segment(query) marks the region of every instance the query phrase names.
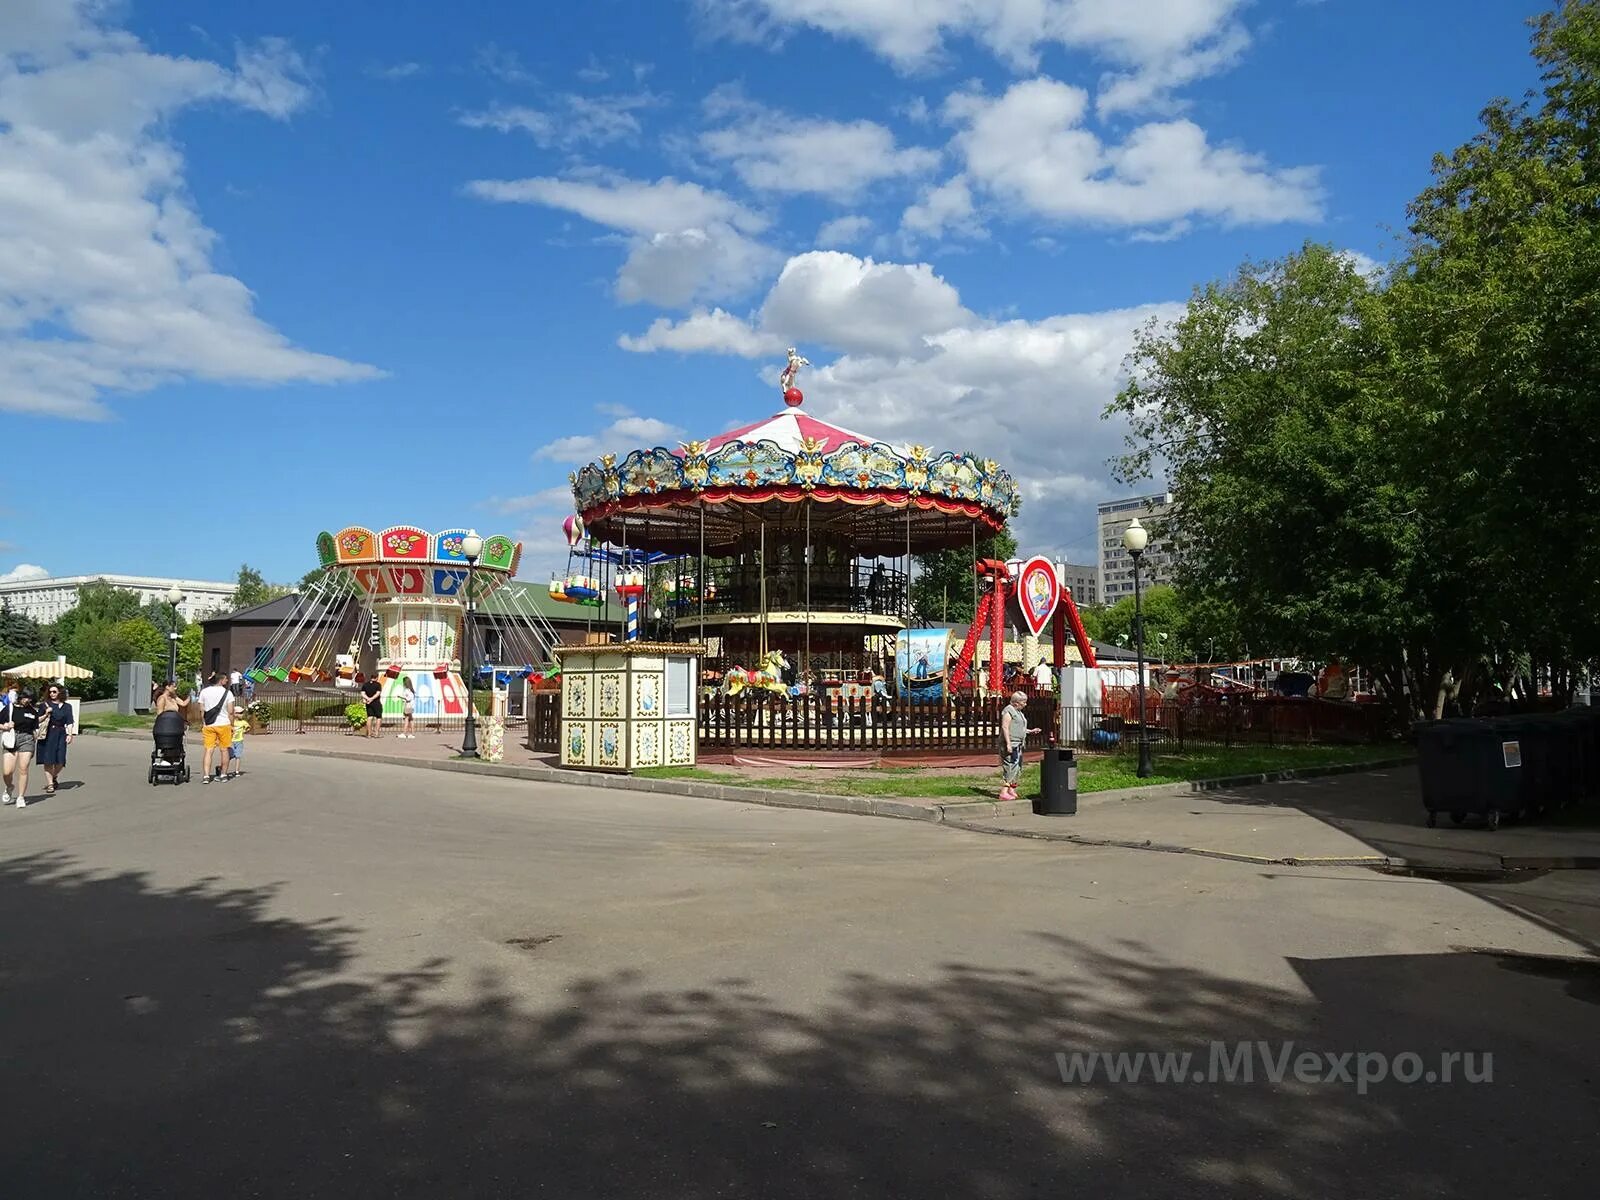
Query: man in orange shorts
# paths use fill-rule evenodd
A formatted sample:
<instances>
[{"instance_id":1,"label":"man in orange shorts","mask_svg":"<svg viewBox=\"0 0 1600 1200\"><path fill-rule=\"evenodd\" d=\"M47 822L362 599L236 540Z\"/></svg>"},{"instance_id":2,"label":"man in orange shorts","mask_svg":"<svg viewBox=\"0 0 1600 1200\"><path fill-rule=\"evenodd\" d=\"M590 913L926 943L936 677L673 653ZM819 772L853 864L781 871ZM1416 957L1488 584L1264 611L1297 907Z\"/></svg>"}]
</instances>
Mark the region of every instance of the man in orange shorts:
<instances>
[{"instance_id":1,"label":"man in orange shorts","mask_svg":"<svg viewBox=\"0 0 1600 1200\"><path fill-rule=\"evenodd\" d=\"M215 778L220 781L227 778L223 771L232 741L234 697L227 685L227 675L215 672L208 680L208 686L202 689L199 696L203 726L203 783L208 784ZM216 772L213 776L212 765L214 751L216 755Z\"/></svg>"}]
</instances>

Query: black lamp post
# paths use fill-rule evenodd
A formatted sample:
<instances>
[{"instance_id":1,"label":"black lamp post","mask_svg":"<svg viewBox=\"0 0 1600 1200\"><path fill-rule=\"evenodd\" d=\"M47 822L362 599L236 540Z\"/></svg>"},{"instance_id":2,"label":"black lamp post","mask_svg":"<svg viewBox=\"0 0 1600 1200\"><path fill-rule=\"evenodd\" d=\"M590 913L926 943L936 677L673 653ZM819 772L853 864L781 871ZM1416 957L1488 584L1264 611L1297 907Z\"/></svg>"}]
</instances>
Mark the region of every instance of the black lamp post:
<instances>
[{"instance_id":1,"label":"black lamp post","mask_svg":"<svg viewBox=\"0 0 1600 1200\"><path fill-rule=\"evenodd\" d=\"M1137 684L1137 697L1139 725L1137 778L1147 778L1153 774L1147 726L1146 689L1146 671L1140 569L1141 559L1148 543L1148 532L1136 517L1124 531L1123 543L1133 562L1135 602L1135 636L1138 679Z\"/></svg>"},{"instance_id":2,"label":"black lamp post","mask_svg":"<svg viewBox=\"0 0 1600 1200\"><path fill-rule=\"evenodd\" d=\"M461 752L463 757L478 757L474 690L476 665L472 660L473 632L475 604L475 565L482 552L483 539L473 531L463 538L462 551L468 563L468 575L463 635L462 663L466 677L467 699L466 721Z\"/></svg>"},{"instance_id":3,"label":"black lamp post","mask_svg":"<svg viewBox=\"0 0 1600 1200\"><path fill-rule=\"evenodd\" d=\"M177 585L173 585L165 594L169 604L171 624L168 636L169 644L169 668L167 678L177 683L177 664L180 636L178 623L179 617L177 605L185 599L185 594Z\"/></svg>"}]
</instances>

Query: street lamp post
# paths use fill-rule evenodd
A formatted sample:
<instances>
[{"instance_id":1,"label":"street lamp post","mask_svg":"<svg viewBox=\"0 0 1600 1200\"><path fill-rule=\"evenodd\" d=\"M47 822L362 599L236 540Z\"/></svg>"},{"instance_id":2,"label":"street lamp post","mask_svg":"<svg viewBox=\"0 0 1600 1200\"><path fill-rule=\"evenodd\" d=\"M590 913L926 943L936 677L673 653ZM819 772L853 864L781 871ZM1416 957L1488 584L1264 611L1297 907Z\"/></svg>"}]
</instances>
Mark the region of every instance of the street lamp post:
<instances>
[{"instance_id":1,"label":"street lamp post","mask_svg":"<svg viewBox=\"0 0 1600 1200\"><path fill-rule=\"evenodd\" d=\"M185 598L185 594L177 585L173 585L165 594L169 604L171 624L168 636L169 644L169 669L166 677L176 684L177 678L177 664L180 636L178 625L178 606Z\"/></svg>"},{"instance_id":2,"label":"street lamp post","mask_svg":"<svg viewBox=\"0 0 1600 1200\"><path fill-rule=\"evenodd\" d=\"M1148 532L1136 517L1124 531L1123 543L1133 562L1135 610L1135 633L1137 668L1137 697L1139 721L1137 778L1147 778L1153 774L1147 726L1146 689L1145 675L1146 671L1140 566L1142 557L1148 543Z\"/></svg>"},{"instance_id":3,"label":"street lamp post","mask_svg":"<svg viewBox=\"0 0 1600 1200\"><path fill-rule=\"evenodd\" d=\"M474 583L476 563L482 552L483 539L472 530L463 538L462 551L468 563L468 575L463 636L462 662L466 676L467 699L465 728L461 752L463 757L478 757L474 690L476 665L472 660L473 632L475 605Z\"/></svg>"}]
</instances>

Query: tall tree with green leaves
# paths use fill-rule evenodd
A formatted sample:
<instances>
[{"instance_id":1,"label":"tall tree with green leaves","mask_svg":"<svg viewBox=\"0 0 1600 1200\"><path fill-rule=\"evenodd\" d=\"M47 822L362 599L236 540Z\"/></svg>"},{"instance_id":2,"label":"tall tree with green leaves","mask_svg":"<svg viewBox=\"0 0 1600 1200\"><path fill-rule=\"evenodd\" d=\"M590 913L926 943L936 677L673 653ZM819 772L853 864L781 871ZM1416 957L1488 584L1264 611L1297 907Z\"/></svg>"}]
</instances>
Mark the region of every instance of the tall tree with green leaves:
<instances>
[{"instance_id":1,"label":"tall tree with green leaves","mask_svg":"<svg viewBox=\"0 0 1600 1200\"><path fill-rule=\"evenodd\" d=\"M1544 665L1600 658L1600 624L1591 619L1600 570L1600 349L1600 3L1570 0L1533 22L1533 55L1541 70L1542 88L1519 104L1497 99L1484 110L1480 134L1434 163L1434 181L1410 206L1412 242L1385 300L1385 345L1390 365L1432 440L1417 447L1445 486L1434 534L1448 538L1491 585L1477 597L1490 629L1486 651L1501 659L1525 650Z\"/></svg>"},{"instance_id":2,"label":"tall tree with green leaves","mask_svg":"<svg viewBox=\"0 0 1600 1200\"><path fill-rule=\"evenodd\" d=\"M260 572L248 564L242 564L237 574L236 587L230 606L232 611L264 604L282 594L284 590L268 584Z\"/></svg>"},{"instance_id":3,"label":"tall tree with green leaves","mask_svg":"<svg viewBox=\"0 0 1600 1200\"><path fill-rule=\"evenodd\" d=\"M1136 340L1129 382L1110 408L1130 421L1130 450L1118 467L1129 481L1164 470L1177 496L1171 530L1181 553L1177 582L1194 603L1235 615L1255 645L1284 653L1351 656L1382 675L1399 709L1414 716L1432 704L1446 675L1470 657L1476 643L1472 601L1452 546L1426 536L1438 502L1435 472L1415 451L1428 432L1387 371L1388 360L1370 329L1383 296L1347 258L1328 246L1310 245L1279 262L1245 264L1232 279L1200 289L1172 329L1146 328Z\"/></svg>"}]
</instances>

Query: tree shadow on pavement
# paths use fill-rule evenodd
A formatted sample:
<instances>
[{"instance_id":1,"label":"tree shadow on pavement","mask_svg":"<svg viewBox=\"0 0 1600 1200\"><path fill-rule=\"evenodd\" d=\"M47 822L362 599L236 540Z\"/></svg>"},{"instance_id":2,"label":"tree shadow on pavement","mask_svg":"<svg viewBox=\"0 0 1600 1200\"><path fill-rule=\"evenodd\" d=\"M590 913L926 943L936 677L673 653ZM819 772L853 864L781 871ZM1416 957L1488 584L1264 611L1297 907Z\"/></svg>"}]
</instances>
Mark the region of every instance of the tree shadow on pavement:
<instances>
[{"instance_id":1,"label":"tree shadow on pavement","mask_svg":"<svg viewBox=\"0 0 1600 1200\"><path fill-rule=\"evenodd\" d=\"M373 977L357 973L359 931L333 921L305 923L273 917L270 890L226 889L211 881L164 891L135 874L89 875L56 855L0 863L0 1032L6 1043L0 1090L9 1099L0 1168L9 1196L806 1197L1278 1196L1579 1195L1558 1150L1593 1144L1595 1047L1568 1045L1592 1012L1558 975L1509 971L1482 954L1292 961L1274 981L1235 979L1162 960L1137 942L1099 949L1069 937L1039 934L1038 970L992 970L953 963L916 980L842 974L828 1001L804 1010L775 1001L732 973L693 990L661 990L635 972L574 981L560 1009L529 1009L493 974L475 979L465 1002L444 961ZM1057 1051L1190 1050L1203 1070L1209 1043L1293 1041L1313 1051L1496 1049L1517 1085L1514 1128L1539 1136L1524 1152L1506 1149L1507 1105L1477 1088L1378 1087L1362 1096L1345 1084L1248 1083L1062 1084Z\"/></svg>"},{"instance_id":2,"label":"tree shadow on pavement","mask_svg":"<svg viewBox=\"0 0 1600 1200\"><path fill-rule=\"evenodd\" d=\"M1458 829L1444 817L1437 828L1426 827L1416 767L1411 766L1290 782L1206 792L1206 801L1249 809L1273 808L1297 810L1356 839L1389 858L1416 864L1413 874L1443 882L1578 942L1592 953L1600 954L1600 870L1520 870L1501 873L1502 855L1513 861L1550 856L1595 854L1600 848L1578 818L1576 808L1490 831L1472 822Z\"/></svg>"}]
</instances>

